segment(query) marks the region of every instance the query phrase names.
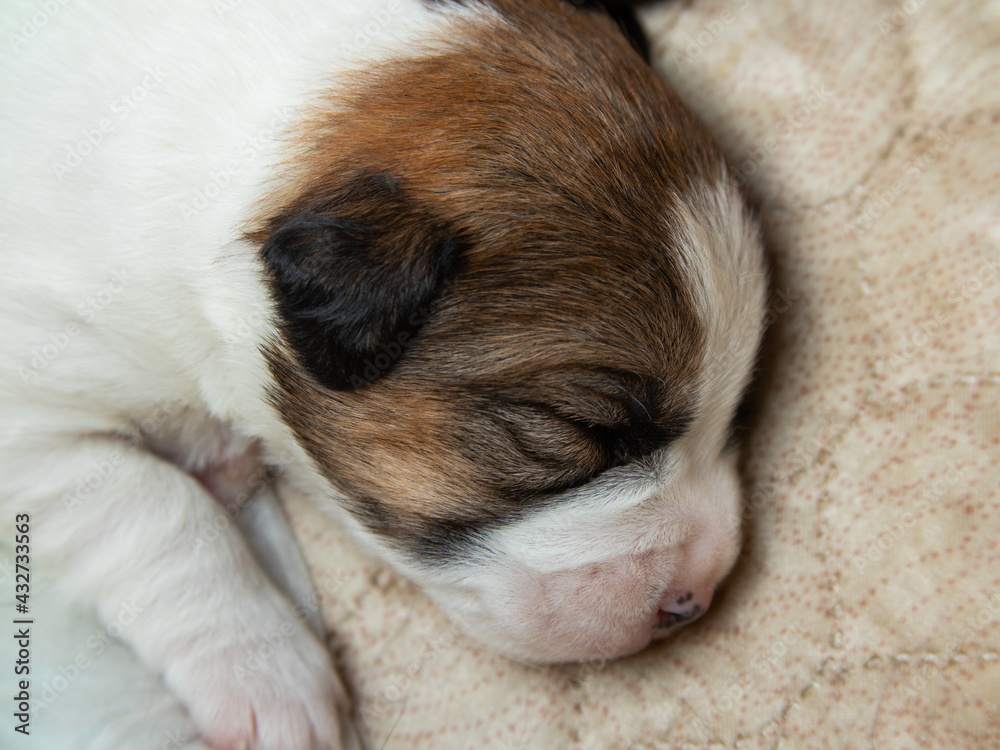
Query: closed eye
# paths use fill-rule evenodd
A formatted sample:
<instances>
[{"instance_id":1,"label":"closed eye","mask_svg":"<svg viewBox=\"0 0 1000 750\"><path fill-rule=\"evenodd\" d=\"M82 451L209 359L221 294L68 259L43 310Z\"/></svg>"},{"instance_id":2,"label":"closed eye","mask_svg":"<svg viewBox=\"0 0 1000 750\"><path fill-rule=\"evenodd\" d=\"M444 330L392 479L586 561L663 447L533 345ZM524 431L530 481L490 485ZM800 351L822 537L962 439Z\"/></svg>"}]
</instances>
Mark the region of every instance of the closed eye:
<instances>
[{"instance_id":1,"label":"closed eye","mask_svg":"<svg viewBox=\"0 0 1000 750\"><path fill-rule=\"evenodd\" d=\"M496 489L508 497L520 499L519 505L532 504L538 497L556 494L585 484L608 470L641 460L671 444L689 430L693 412L684 393L667 391L664 381L619 371L595 369L580 370L568 369L541 373L521 384L491 384L478 390L475 412L488 416L496 440L488 445L489 455L476 456L478 461L493 464Z\"/></svg>"},{"instance_id":2,"label":"closed eye","mask_svg":"<svg viewBox=\"0 0 1000 750\"><path fill-rule=\"evenodd\" d=\"M604 469L622 465L644 458L670 444L685 434L690 426L691 417L688 411L665 420L640 419L612 425L593 423L571 418L567 420L577 425L591 441L600 446L604 454Z\"/></svg>"},{"instance_id":3,"label":"closed eye","mask_svg":"<svg viewBox=\"0 0 1000 750\"><path fill-rule=\"evenodd\" d=\"M524 463L530 464L535 470L516 469L508 474L509 481L506 490L526 500L536 497L561 493L582 486L612 468L638 461L664 448L687 432L692 419L687 411L667 419L629 418L621 409L608 409L615 414L615 423L602 423L586 417L561 415L553 408L538 404L509 404L498 412L503 415L500 420L506 434ZM533 475L535 481L526 481L529 474Z\"/></svg>"}]
</instances>

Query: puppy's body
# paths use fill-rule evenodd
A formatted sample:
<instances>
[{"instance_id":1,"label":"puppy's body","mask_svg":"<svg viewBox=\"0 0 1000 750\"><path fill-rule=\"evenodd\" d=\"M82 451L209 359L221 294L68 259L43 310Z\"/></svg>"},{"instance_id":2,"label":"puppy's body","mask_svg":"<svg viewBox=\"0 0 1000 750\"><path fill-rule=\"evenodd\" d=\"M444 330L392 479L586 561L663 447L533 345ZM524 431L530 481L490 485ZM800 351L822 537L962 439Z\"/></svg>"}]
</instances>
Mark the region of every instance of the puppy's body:
<instances>
[{"instance_id":1,"label":"puppy's body","mask_svg":"<svg viewBox=\"0 0 1000 750\"><path fill-rule=\"evenodd\" d=\"M737 554L739 494L726 432L757 348L763 282L756 234L722 160L701 127L642 64L606 18L556 3L427 3L391 0L382 7L305 0L266 8L189 3L97 9L63 6L33 38L16 37L35 7L25 2L5 11L10 60L0 66L5 286L0 300L2 508L32 516L34 551L64 564L71 589L106 613L136 597L147 613L126 636L141 658L162 672L210 740L222 748L336 746L335 703L343 693L323 650L259 571L234 528L218 523L219 506L242 502L231 481L270 464L344 519L371 547L420 582L470 632L513 657L545 661L613 656L637 650L667 628L699 615ZM274 629L295 631L265 673L235 678L233 668Z\"/></svg>"}]
</instances>

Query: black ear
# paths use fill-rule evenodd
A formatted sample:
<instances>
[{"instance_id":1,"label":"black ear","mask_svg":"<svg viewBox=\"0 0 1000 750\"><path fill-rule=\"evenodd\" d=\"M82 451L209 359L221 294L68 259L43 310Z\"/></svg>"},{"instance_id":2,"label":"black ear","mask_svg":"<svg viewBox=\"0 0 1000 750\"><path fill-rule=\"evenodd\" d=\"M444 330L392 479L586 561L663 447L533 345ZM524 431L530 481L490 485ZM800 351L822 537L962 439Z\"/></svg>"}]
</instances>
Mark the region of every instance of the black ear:
<instances>
[{"instance_id":1,"label":"black ear","mask_svg":"<svg viewBox=\"0 0 1000 750\"><path fill-rule=\"evenodd\" d=\"M443 281L451 274L461 254L463 243L447 227L414 207L394 177L380 172L354 179L321 201L298 210L277 222L260 251L281 319L281 329L305 369L323 386L337 390L356 389L383 375L400 356L429 315L429 305Z\"/></svg>"}]
</instances>

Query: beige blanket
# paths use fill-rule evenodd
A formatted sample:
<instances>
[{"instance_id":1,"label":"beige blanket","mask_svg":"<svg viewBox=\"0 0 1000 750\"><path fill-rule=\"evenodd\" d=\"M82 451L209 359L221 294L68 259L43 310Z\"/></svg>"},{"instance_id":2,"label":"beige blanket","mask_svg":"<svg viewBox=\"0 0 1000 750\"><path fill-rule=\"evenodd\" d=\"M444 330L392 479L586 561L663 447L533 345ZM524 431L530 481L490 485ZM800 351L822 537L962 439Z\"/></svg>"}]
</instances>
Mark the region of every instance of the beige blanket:
<instances>
[{"instance_id":1,"label":"beige blanket","mask_svg":"<svg viewBox=\"0 0 1000 750\"><path fill-rule=\"evenodd\" d=\"M658 67L713 128L761 210L773 272L770 320L744 466L748 495L745 552L706 619L633 658L602 665L531 669L495 656L467 642L414 586L361 555L337 527L296 497L286 499L322 594L339 664L356 697L358 726L371 748L921 748L1000 747L1000 257L1000 2L905 0L900 3L721 0L655 4L644 13Z\"/></svg>"}]
</instances>

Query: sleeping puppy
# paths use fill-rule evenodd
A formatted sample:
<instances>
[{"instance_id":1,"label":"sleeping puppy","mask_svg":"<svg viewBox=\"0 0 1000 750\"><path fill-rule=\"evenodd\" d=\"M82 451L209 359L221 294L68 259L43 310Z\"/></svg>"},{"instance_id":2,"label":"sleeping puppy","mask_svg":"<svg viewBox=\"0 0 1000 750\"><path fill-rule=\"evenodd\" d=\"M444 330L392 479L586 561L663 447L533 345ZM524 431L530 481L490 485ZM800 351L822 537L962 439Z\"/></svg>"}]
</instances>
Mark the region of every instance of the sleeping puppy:
<instances>
[{"instance_id":1,"label":"sleeping puppy","mask_svg":"<svg viewBox=\"0 0 1000 750\"><path fill-rule=\"evenodd\" d=\"M752 368L762 317L764 280L757 228L708 133L599 12L557 2L389 0L382 4L303 0L299 2L58 4L41 16L29 1L6 7L0 87L4 277L0 299L1 503L5 518L30 517L31 554L59 566L68 589L109 618L123 601L136 601L144 612L123 636L185 704L206 739L219 749L339 747L335 705L346 701L325 650L262 573L230 519L265 466L339 516L369 548L417 582L476 639L515 659L543 662L608 658L633 652L703 613L738 553L740 494L728 427ZM287 646L259 672L233 670L275 631L287 632Z\"/></svg>"}]
</instances>

